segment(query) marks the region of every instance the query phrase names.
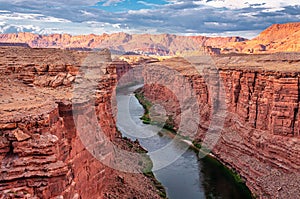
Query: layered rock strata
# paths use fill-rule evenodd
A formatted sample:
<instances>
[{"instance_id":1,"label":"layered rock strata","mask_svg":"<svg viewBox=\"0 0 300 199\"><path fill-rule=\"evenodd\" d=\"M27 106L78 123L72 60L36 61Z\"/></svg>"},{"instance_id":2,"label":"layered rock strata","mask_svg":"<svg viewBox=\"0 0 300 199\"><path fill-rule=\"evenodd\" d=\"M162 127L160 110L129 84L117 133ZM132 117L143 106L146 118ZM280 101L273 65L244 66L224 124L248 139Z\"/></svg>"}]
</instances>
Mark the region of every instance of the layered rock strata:
<instances>
[{"instance_id":1,"label":"layered rock strata","mask_svg":"<svg viewBox=\"0 0 300 199\"><path fill-rule=\"evenodd\" d=\"M145 85L143 90L145 97L154 104L161 104L166 111L167 118L166 123L174 128L181 135L186 136L208 148L212 147L212 153L225 164L236 171L245 179L247 185L255 195L261 198L299 198L300 167L299 98L299 60L299 54L275 54L271 55L249 56L243 55L219 56L212 59L208 57L199 57L195 58L189 57L185 59L175 58L158 63L147 65L144 70L144 77Z\"/></svg>"},{"instance_id":2,"label":"layered rock strata","mask_svg":"<svg viewBox=\"0 0 300 199\"><path fill-rule=\"evenodd\" d=\"M168 34L161 34L157 35L149 34L132 34L120 33L96 35L95 34L74 36L67 34L38 35L31 33L20 33L0 34L0 46L7 45L29 46L35 48L62 48L86 51L99 48L108 48L117 54L140 54L166 56L180 55L183 56L201 52L204 53L209 53L213 55L222 54L235 53L256 54L282 52L299 52L300 48L299 38L300 34L300 22L280 24L274 24L263 31L256 37L250 40L239 37L216 37L194 36L183 36Z\"/></svg>"},{"instance_id":3,"label":"layered rock strata","mask_svg":"<svg viewBox=\"0 0 300 199\"><path fill-rule=\"evenodd\" d=\"M110 64L111 60L109 52L105 50L98 52L89 53L51 49L35 49L16 47L0 47L0 72L1 85L0 102L0 158L1 162L0 173L0 198L131 198L159 198L159 193L154 186L152 181L142 174L134 174L122 172L111 168L109 164L116 160L115 153L106 146L113 145L128 151L141 150L137 144L122 140L115 127L115 117L116 109L113 102L113 97L117 79L116 68ZM89 149L87 143L91 140L93 146L101 146L101 150L95 151L105 157L105 161L99 161ZM92 120L91 113L95 114L96 118L94 126L100 126L104 134L100 135L89 124ZM93 87L89 87L91 80L96 80ZM98 71L100 75L88 73L89 71Z\"/></svg>"},{"instance_id":4,"label":"layered rock strata","mask_svg":"<svg viewBox=\"0 0 300 199\"><path fill-rule=\"evenodd\" d=\"M250 53L259 54L263 53L286 52L299 52L300 50L299 35L300 37L300 25L299 21L294 23L278 24L274 24L269 27L263 31L256 37L250 40L242 42L237 43L229 43L220 48L220 53Z\"/></svg>"},{"instance_id":5,"label":"layered rock strata","mask_svg":"<svg viewBox=\"0 0 300 199\"><path fill-rule=\"evenodd\" d=\"M239 37L217 37L195 36L183 36L168 34L136 34L118 33L97 35L93 34L87 35L79 35L75 36L67 34L61 34L41 35L23 32L25 33L0 34L0 42L5 43L25 43L34 48L64 48L82 50L89 50L99 48L108 48L118 54L130 53L137 54L168 55L174 55L179 53L181 54L190 51L198 51L201 46L210 46L215 47L222 46L230 42L235 42L246 41L246 39Z\"/></svg>"}]
</instances>

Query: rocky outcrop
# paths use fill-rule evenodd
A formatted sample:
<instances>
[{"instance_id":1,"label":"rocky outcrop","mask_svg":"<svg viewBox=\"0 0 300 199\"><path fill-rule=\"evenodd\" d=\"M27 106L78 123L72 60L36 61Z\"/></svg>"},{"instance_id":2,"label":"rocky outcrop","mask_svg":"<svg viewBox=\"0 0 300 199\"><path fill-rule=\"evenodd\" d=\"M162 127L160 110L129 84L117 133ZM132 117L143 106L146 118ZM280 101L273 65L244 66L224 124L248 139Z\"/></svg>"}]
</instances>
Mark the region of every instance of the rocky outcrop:
<instances>
[{"instance_id":1,"label":"rocky outcrop","mask_svg":"<svg viewBox=\"0 0 300 199\"><path fill-rule=\"evenodd\" d=\"M292 23L280 24L276 24L272 25L262 32L261 31L260 35L257 37L253 39L257 40L270 42L271 41L276 41L288 39L292 39L294 37L299 34L300 27L300 23L299 22L297 23Z\"/></svg>"},{"instance_id":2,"label":"rocky outcrop","mask_svg":"<svg viewBox=\"0 0 300 199\"><path fill-rule=\"evenodd\" d=\"M20 43L18 42L27 43L30 47L37 48L62 48L84 50L102 48L107 48L119 54L124 54L128 52L141 54L162 55L168 55L183 54L187 52L200 51L202 46L207 46L216 47L225 45L230 42L239 42L247 40L240 37L216 37L214 38L202 36L182 36L166 34L155 35L147 34L134 34L132 35L124 33L120 33L97 35L92 34L88 35L73 36L66 34L38 35L30 33L16 33L12 34L0 34L0 42L13 43Z\"/></svg>"},{"instance_id":3,"label":"rocky outcrop","mask_svg":"<svg viewBox=\"0 0 300 199\"><path fill-rule=\"evenodd\" d=\"M299 113L299 80L300 76L298 68L299 54L274 54L276 55L244 56L218 56L213 60L208 57L183 59L175 58L158 63L147 65L144 70L144 77L145 85L143 91L145 96L154 104L159 103L166 110L168 126L172 126L180 135L187 136L206 147L213 146L212 153L225 164L238 172L245 180L252 192L260 198L299 198L300 166L299 156L300 152ZM192 112L199 120L189 117L188 111Z\"/></svg>"},{"instance_id":4,"label":"rocky outcrop","mask_svg":"<svg viewBox=\"0 0 300 199\"><path fill-rule=\"evenodd\" d=\"M93 53L69 51L54 49L35 49L16 47L1 47L0 70L1 89L0 100L0 158L1 162L0 173L0 198L121 198L141 198L145 197L154 198L159 198L159 193L154 186L151 180L142 174L135 174L127 173L116 170L107 163L113 162L117 159L114 150L102 150L111 143L127 151L141 150L137 144L122 140L115 127L115 117L116 109L112 102L117 79L116 68L112 66L109 52L105 50ZM97 119L94 126L101 127L103 134L99 134L90 124L92 120L91 114L94 110ZM106 160L100 161L94 153L100 153ZM93 146L98 146L100 150L94 149L93 153L88 149ZM89 82L95 79L96 84L89 88ZM96 70L100 74L92 73L88 72ZM82 130L87 137L82 137ZM93 96L87 96L90 91ZM91 141L90 146L87 141Z\"/></svg>"},{"instance_id":5,"label":"rocky outcrop","mask_svg":"<svg viewBox=\"0 0 300 199\"><path fill-rule=\"evenodd\" d=\"M263 53L286 52L300 52L300 45L299 41L300 33L300 23L299 23L276 24L271 26L262 32L254 39L238 43L229 43L221 47L221 53L228 53L233 52L238 53L259 54Z\"/></svg>"},{"instance_id":6,"label":"rocky outcrop","mask_svg":"<svg viewBox=\"0 0 300 199\"><path fill-rule=\"evenodd\" d=\"M0 47L0 78L1 82L0 105L0 157L1 163L0 174L0 196L6 198L114 198L118 197L129 198L159 198L159 193L148 178L140 174L131 174L112 169L106 163L119 163L125 167L133 167L144 162L132 165L116 156L116 150L102 150L111 148L110 142L119 148L129 151L140 150L138 144L122 140L115 128L114 90L118 80L130 70L144 64L143 70L130 75L143 74L145 84L144 93L152 101L163 105L167 113L167 121L176 131L183 125L185 130L178 133L193 138L197 143L206 139L207 129L212 133L221 130L212 152L225 164L237 171L245 180L252 192L262 198L297 198L299 187L300 152L299 139L299 53L279 53L272 55L223 55L212 58L204 56L168 59L161 62L154 60L137 61L134 57L111 63L110 53L105 50L97 52L80 52L55 49L34 49L19 47ZM97 129L88 125L92 122L98 124L105 134L99 135ZM104 162L97 160L99 154L106 158ZM99 146L101 150L89 150L94 145ZM186 110L191 110L197 119L191 117ZM80 132L91 134L83 139ZM137 64L132 66L128 65L127 61ZM195 134L195 124L200 121ZM187 98L192 95L196 101ZM97 117L93 119L93 110Z\"/></svg>"},{"instance_id":7,"label":"rocky outcrop","mask_svg":"<svg viewBox=\"0 0 300 199\"><path fill-rule=\"evenodd\" d=\"M24 43L34 48L61 48L72 49L82 51L90 51L94 49L107 48L116 54L125 54L129 53L134 54L157 55L163 56L172 55L190 56L196 53L203 52L212 54L213 55L233 53L260 54L280 52L299 52L300 48L299 40L300 28L300 23L288 23L286 24L274 24L262 32L255 38L250 40L240 37L216 37L194 36L183 36L167 34L160 34L156 35L148 34L132 34L120 33L96 35L95 34L74 36L66 34L62 34L40 35L28 33L0 34L0 43L7 45L16 45L19 43Z\"/></svg>"},{"instance_id":8,"label":"rocky outcrop","mask_svg":"<svg viewBox=\"0 0 300 199\"><path fill-rule=\"evenodd\" d=\"M147 56L135 55L125 55L117 57L111 64L111 67L117 68L116 69L118 84L118 88L138 83L142 83L143 81L143 75L142 77L143 69L144 64L160 62L159 61L159 60L160 59Z\"/></svg>"}]
</instances>

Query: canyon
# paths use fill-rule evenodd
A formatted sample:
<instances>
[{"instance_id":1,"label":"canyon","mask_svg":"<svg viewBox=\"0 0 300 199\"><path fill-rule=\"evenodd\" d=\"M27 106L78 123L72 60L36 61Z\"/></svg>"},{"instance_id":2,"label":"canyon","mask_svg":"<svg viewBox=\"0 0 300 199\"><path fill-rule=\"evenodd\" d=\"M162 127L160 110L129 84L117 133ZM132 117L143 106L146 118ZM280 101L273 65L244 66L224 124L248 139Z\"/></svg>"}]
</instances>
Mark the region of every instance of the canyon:
<instances>
[{"instance_id":1,"label":"canyon","mask_svg":"<svg viewBox=\"0 0 300 199\"><path fill-rule=\"evenodd\" d=\"M155 35L147 34L134 34L120 33L96 35L95 34L74 36L66 34L39 35L31 33L22 33L0 34L0 40L3 44L8 43L15 44L13 43L27 45L33 48L63 48L79 50L91 50L101 48L109 48L113 53L118 54L135 53L140 54L165 56L166 55L179 55L183 56L201 52L205 53L209 53L213 55L218 54L241 53L252 54L256 54L282 52L296 52L300 50L299 38L300 28L300 23L299 23L276 24L272 25L255 38L249 40L238 36L232 37L217 37L195 36L184 36L168 34L159 34Z\"/></svg>"},{"instance_id":2,"label":"canyon","mask_svg":"<svg viewBox=\"0 0 300 199\"><path fill-rule=\"evenodd\" d=\"M203 150L210 149L212 154L223 163L237 172L244 180L254 195L259 198L299 198L300 165L299 156L300 151L299 114L299 53L279 53L268 55L239 55L208 57L202 56L170 59L160 62L147 65L143 73L145 85L142 92L146 99L155 105L163 106L166 113L165 126L173 128L183 137L192 141L196 145L201 145Z\"/></svg>"},{"instance_id":3,"label":"canyon","mask_svg":"<svg viewBox=\"0 0 300 199\"><path fill-rule=\"evenodd\" d=\"M0 34L0 78L1 82L0 105L0 198L161 198L165 191L157 188L155 178L143 174L143 168L149 168L149 157L139 143L124 139L116 127L116 119L117 109L115 95L118 84L145 83L141 93L153 104L159 104L165 111L166 117L162 122L181 136L211 155L236 172L257 198L299 198L300 182L300 118L299 107L300 103L299 44L300 23L291 23L272 26L250 41L240 37L212 38L197 36L189 37L166 34L158 35L131 35L124 33L78 36L59 34L44 36L28 33ZM118 55L134 53L163 55L164 56ZM121 157L119 151L127 151L128 158ZM132 154L143 154L143 161Z\"/></svg>"},{"instance_id":4,"label":"canyon","mask_svg":"<svg viewBox=\"0 0 300 199\"><path fill-rule=\"evenodd\" d=\"M120 133L116 130L114 117L116 110L112 103L113 95L117 80L116 68L111 65L111 57L110 52L106 50L90 53L52 49L33 49L21 47L0 47L0 72L1 84L0 105L0 158L1 162L0 175L0 198L115 198L119 197L130 198L160 198L160 191L155 188L153 179L139 173L128 173L113 168L109 165L119 160L110 145L128 152L143 151L137 143L122 139ZM89 90L87 84L80 83L86 74L81 69L85 67L101 69L102 73L95 77L99 80L95 85L93 95L94 103L91 103L90 98L84 91ZM100 151L105 160L101 161L89 150L89 146L94 144L100 146L104 146ZM93 109L98 118L92 126L87 124L92 121L90 115ZM126 166L135 168L138 163L126 162ZM82 138L79 132L80 127L87 136ZM102 130L102 135L94 129L99 125ZM74 90L75 85L82 85L78 88L78 95ZM96 141L90 144L84 141Z\"/></svg>"},{"instance_id":5,"label":"canyon","mask_svg":"<svg viewBox=\"0 0 300 199\"><path fill-rule=\"evenodd\" d=\"M261 198L297 198L299 187L300 150L299 139L299 76L298 67L299 61L299 53L281 53L266 55L238 55L202 56L166 59L162 61L152 58L147 59L128 56L126 61L112 61L108 50L96 52L83 52L54 49L34 49L22 47L1 47L1 119L0 123L1 133L1 171L0 188L1 196L5 198L87 198L92 196L102 198L130 197L145 198L160 198L159 192L155 187L153 181L142 174L123 172L112 168L105 163L119 161L116 153L107 142L110 141L119 148L130 151L141 150L138 144L122 139L115 126L116 107L113 99L117 81L121 79L128 83L136 79L145 81L143 91L146 98L163 106L169 118L166 122L182 136L190 138L197 144L206 145L205 137L215 131L221 131L212 151L216 158L237 172L255 195ZM91 76L99 80L91 92L87 84L80 84L85 74L82 70L85 66L88 70L100 72L101 76ZM99 139L96 129L90 129L91 117L73 116L78 112L90 116L93 108L104 133ZM99 161L95 155L88 150L87 143L91 140L97 140L92 144L109 147L99 148L106 161ZM88 138L84 137L88 142L82 141L79 128L91 133ZM180 101L191 95L195 98L182 105ZM194 118L190 118L186 111L192 109ZM89 95L96 101L90 102ZM128 74L133 76L123 79ZM74 93L74 87L79 91Z\"/></svg>"}]
</instances>

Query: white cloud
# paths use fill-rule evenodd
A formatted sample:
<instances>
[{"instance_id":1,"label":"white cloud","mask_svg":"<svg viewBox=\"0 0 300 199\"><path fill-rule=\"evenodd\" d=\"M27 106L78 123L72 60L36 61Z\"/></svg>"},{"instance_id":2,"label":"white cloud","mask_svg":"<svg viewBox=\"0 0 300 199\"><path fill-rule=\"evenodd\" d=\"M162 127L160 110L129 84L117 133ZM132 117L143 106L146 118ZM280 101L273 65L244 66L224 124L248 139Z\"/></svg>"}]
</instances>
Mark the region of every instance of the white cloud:
<instances>
[{"instance_id":1,"label":"white cloud","mask_svg":"<svg viewBox=\"0 0 300 199\"><path fill-rule=\"evenodd\" d=\"M41 14L33 14L21 13L9 12L11 13L0 14L0 20L7 21L12 20L16 21L18 20L22 20L22 21L26 20L34 22L45 22L49 23L52 22L63 23L70 22L70 21L65 19L53 17L51 16L45 16Z\"/></svg>"},{"instance_id":2,"label":"white cloud","mask_svg":"<svg viewBox=\"0 0 300 199\"><path fill-rule=\"evenodd\" d=\"M139 10L130 10L129 9L128 14L135 14L133 15L138 14L144 14L142 15L150 13L152 11L149 9L141 9Z\"/></svg>"},{"instance_id":3,"label":"white cloud","mask_svg":"<svg viewBox=\"0 0 300 199\"><path fill-rule=\"evenodd\" d=\"M161 6L161 5L150 3L143 1L137 1L137 3L142 4L146 6L157 7L157 6Z\"/></svg>"},{"instance_id":4,"label":"white cloud","mask_svg":"<svg viewBox=\"0 0 300 199\"><path fill-rule=\"evenodd\" d=\"M89 12L85 10L80 10L80 11L84 16L95 17L97 16L91 12Z\"/></svg>"},{"instance_id":5,"label":"white cloud","mask_svg":"<svg viewBox=\"0 0 300 199\"><path fill-rule=\"evenodd\" d=\"M99 2L106 2L102 5L105 6L111 6L111 5L119 3L125 1L123 0L102 0Z\"/></svg>"},{"instance_id":6,"label":"white cloud","mask_svg":"<svg viewBox=\"0 0 300 199\"><path fill-rule=\"evenodd\" d=\"M105 29L109 30L115 30L118 28L108 23L95 22L83 23L78 23L70 21L65 19L42 15L43 14L34 14L16 13L12 12L10 13L0 14L0 33L23 32L31 32L41 34L59 33L80 34L87 34L91 33L95 31L102 31L96 33L100 33L98 34L105 32ZM104 29L99 29L100 26Z\"/></svg>"},{"instance_id":7,"label":"white cloud","mask_svg":"<svg viewBox=\"0 0 300 199\"><path fill-rule=\"evenodd\" d=\"M36 14L32 14L16 13L5 13L0 15L0 19L5 20L22 20L26 19L28 20L37 19L37 18L42 16L44 15Z\"/></svg>"},{"instance_id":8,"label":"white cloud","mask_svg":"<svg viewBox=\"0 0 300 199\"><path fill-rule=\"evenodd\" d=\"M0 23L0 33L6 33L23 32L30 32L40 34L48 34L53 33L56 31L53 29L44 29L38 26L32 25L22 25L12 24Z\"/></svg>"},{"instance_id":9,"label":"white cloud","mask_svg":"<svg viewBox=\"0 0 300 199\"><path fill-rule=\"evenodd\" d=\"M269 13L281 11L286 10L283 8L268 8L270 9L266 9L262 10L262 12L267 13Z\"/></svg>"},{"instance_id":10,"label":"white cloud","mask_svg":"<svg viewBox=\"0 0 300 199\"><path fill-rule=\"evenodd\" d=\"M239 9L250 7L252 5L257 8L257 7L268 8L281 8L287 6L291 6L300 5L300 1L298 0L250 0L252 1L246 0L213 0L211 1L202 0L198 1L194 1L195 4L200 5L205 5L214 7L219 8Z\"/></svg>"},{"instance_id":11,"label":"white cloud","mask_svg":"<svg viewBox=\"0 0 300 199\"><path fill-rule=\"evenodd\" d=\"M49 3L53 5L64 5L73 6L84 5L86 6L91 5L95 5L99 0L64 0L51 0L51 2L48 0L29 0L31 1L25 0L0 0L0 2L6 3L17 4L21 4L23 3L28 5L29 2L31 5L38 4L49 4Z\"/></svg>"},{"instance_id":12,"label":"white cloud","mask_svg":"<svg viewBox=\"0 0 300 199\"><path fill-rule=\"evenodd\" d=\"M62 19L63 18L58 18L50 16L44 16L39 19L37 20L47 22L54 22L61 23L72 22L70 20Z\"/></svg>"},{"instance_id":13,"label":"white cloud","mask_svg":"<svg viewBox=\"0 0 300 199\"><path fill-rule=\"evenodd\" d=\"M112 27L119 29L121 29L121 26L120 28L121 24L112 24Z\"/></svg>"},{"instance_id":14,"label":"white cloud","mask_svg":"<svg viewBox=\"0 0 300 199\"><path fill-rule=\"evenodd\" d=\"M228 31L217 33L203 33L191 34L194 35L199 35L199 34L204 36L213 37L224 37L237 36L241 36L248 39L251 39L257 36L261 31L262 30L253 30L249 31Z\"/></svg>"},{"instance_id":15,"label":"white cloud","mask_svg":"<svg viewBox=\"0 0 300 199\"><path fill-rule=\"evenodd\" d=\"M0 16L0 24L2 31L45 31L62 32L74 34L86 34L93 33L98 34L124 31L130 33L143 33L147 32L158 33L197 34L213 34L211 33L222 34L241 33L241 36L249 37L250 33L257 34L257 30L262 30L273 23L282 23L295 21L299 21L300 17L297 13L300 9L300 7L291 7L285 8L285 6L300 5L300 0L279 1L267 0L215 0L211 1L203 0L166 0L168 3L164 5L155 6L142 0L136 2L151 7L151 9L130 10L127 12L110 12L103 10L99 7L95 8L88 5L94 5L98 2L102 2L106 5L114 5L119 6L123 0L90 0L86 1L76 0L55 0L51 1L41 0L32 0L30 9L28 5L28 0L0 0L0 2L6 2L1 5Z\"/></svg>"},{"instance_id":16,"label":"white cloud","mask_svg":"<svg viewBox=\"0 0 300 199\"><path fill-rule=\"evenodd\" d=\"M231 25L227 23L215 22L204 22L204 25L211 27L228 27Z\"/></svg>"}]
</instances>

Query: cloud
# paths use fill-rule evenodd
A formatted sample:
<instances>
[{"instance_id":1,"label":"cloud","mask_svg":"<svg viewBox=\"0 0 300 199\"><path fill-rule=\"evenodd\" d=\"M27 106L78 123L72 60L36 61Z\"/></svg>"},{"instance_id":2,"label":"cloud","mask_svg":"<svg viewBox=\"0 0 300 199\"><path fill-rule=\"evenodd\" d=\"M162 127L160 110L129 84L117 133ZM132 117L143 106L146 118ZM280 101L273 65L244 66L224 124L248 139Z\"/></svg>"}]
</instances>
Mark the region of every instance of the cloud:
<instances>
[{"instance_id":1,"label":"cloud","mask_svg":"<svg viewBox=\"0 0 300 199\"><path fill-rule=\"evenodd\" d=\"M252 38L256 37L260 32L259 30L253 30L249 31L228 31L217 33L201 33L201 35L211 37L226 37L235 36L239 36L243 35L243 37L251 39ZM193 34L189 33L191 34L182 34L185 35L199 35L197 34Z\"/></svg>"},{"instance_id":2,"label":"cloud","mask_svg":"<svg viewBox=\"0 0 300 199\"><path fill-rule=\"evenodd\" d=\"M274 23L282 23L296 21L300 21L300 2L293 0L286 2L281 0L277 1L265 0L254 0L250 3L246 0L184 0L167 0L163 3L157 0L152 0L150 4L148 0L138 1L130 1L139 4L138 9L125 10L121 9L114 11L103 10L103 5L109 5L111 9L121 6L127 6L125 0L93 1L95 0L81 1L77 0L73 1L40 1L34 0L29 3L24 0L13 0L1 5L0 20L5 22L7 28L9 24L16 27L32 25L35 26L24 30L29 31L39 31L37 29L58 32L65 32L75 34L84 34L93 33L98 34L124 31L130 33L146 33L150 32L155 33L197 34L218 34L222 35L240 33L245 34L243 36L247 36L255 34ZM100 3L101 6L93 6ZM16 31L23 30L18 28Z\"/></svg>"},{"instance_id":3,"label":"cloud","mask_svg":"<svg viewBox=\"0 0 300 199\"><path fill-rule=\"evenodd\" d=\"M0 33L26 32L31 32L41 34L59 33L80 34L84 34L97 33L97 34L118 32L124 29L128 29L129 26L118 23L112 23L96 21L74 22L69 20L47 16L40 14L34 14L20 13L7 11L5 12L1 12L5 14L0 14Z\"/></svg>"},{"instance_id":4,"label":"cloud","mask_svg":"<svg viewBox=\"0 0 300 199\"><path fill-rule=\"evenodd\" d=\"M101 2L105 2L101 5L106 6L112 6L110 5L115 4L125 1L123 0L104 0L102 1L98 1Z\"/></svg>"},{"instance_id":5,"label":"cloud","mask_svg":"<svg viewBox=\"0 0 300 199\"><path fill-rule=\"evenodd\" d=\"M24 21L25 20L33 22L44 22L49 23L53 22L58 23L64 23L69 22L71 21L62 18L58 18L50 16L45 16L41 14L36 14L30 13L32 14L23 13L19 13L7 11L6 12L2 12L4 13L0 15L0 19L4 21L14 20L15 21L20 20Z\"/></svg>"},{"instance_id":6,"label":"cloud","mask_svg":"<svg viewBox=\"0 0 300 199\"><path fill-rule=\"evenodd\" d=\"M3 14L0 15L0 20L7 21L26 21L42 23L65 23L70 22L70 21L66 19L58 18L50 16L45 16L41 14L32 14L34 13L29 14L25 13L21 13L11 12L8 11Z\"/></svg>"},{"instance_id":7,"label":"cloud","mask_svg":"<svg viewBox=\"0 0 300 199\"><path fill-rule=\"evenodd\" d=\"M24 32L31 32L41 34L41 33L45 33L40 27L32 25L10 25L5 23L1 23L0 26L0 33L7 33Z\"/></svg>"},{"instance_id":8,"label":"cloud","mask_svg":"<svg viewBox=\"0 0 300 199\"><path fill-rule=\"evenodd\" d=\"M166 5L166 9L167 8L175 10L190 9L194 9L198 7L199 7L195 2L191 1L192 2L186 1L187 2L180 1L178 2L177 2L173 4Z\"/></svg>"},{"instance_id":9,"label":"cloud","mask_svg":"<svg viewBox=\"0 0 300 199\"><path fill-rule=\"evenodd\" d=\"M16 5L34 5L38 4L51 5L61 5L78 6L83 6L94 5L99 1L97 0L83 0L85 1L79 0L54 0L50 1L46 0L9 0L0 0L0 3L8 3Z\"/></svg>"},{"instance_id":10,"label":"cloud","mask_svg":"<svg viewBox=\"0 0 300 199\"><path fill-rule=\"evenodd\" d=\"M162 6L160 4L148 3L150 2L142 1L137 1L137 3L142 4L149 7L153 7Z\"/></svg>"},{"instance_id":11,"label":"cloud","mask_svg":"<svg viewBox=\"0 0 300 199\"><path fill-rule=\"evenodd\" d=\"M92 13L85 10L80 10L80 11L84 16L95 17L96 15Z\"/></svg>"},{"instance_id":12,"label":"cloud","mask_svg":"<svg viewBox=\"0 0 300 199\"><path fill-rule=\"evenodd\" d=\"M129 10L128 13L130 15L141 15L145 16L151 13L151 10L147 9L142 9L140 10Z\"/></svg>"},{"instance_id":13,"label":"cloud","mask_svg":"<svg viewBox=\"0 0 300 199\"><path fill-rule=\"evenodd\" d=\"M240 9L244 8L253 7L273 8L280 8L288 6L293 6L300 5L300 4L299 0L288 0L290 1L282 0L251 0L251 3L249 3L249 0L209 0L211 1L203 0L199 0L194 2L199 5L205 5L218 8Z\"/></svg>"}]
</instances>

